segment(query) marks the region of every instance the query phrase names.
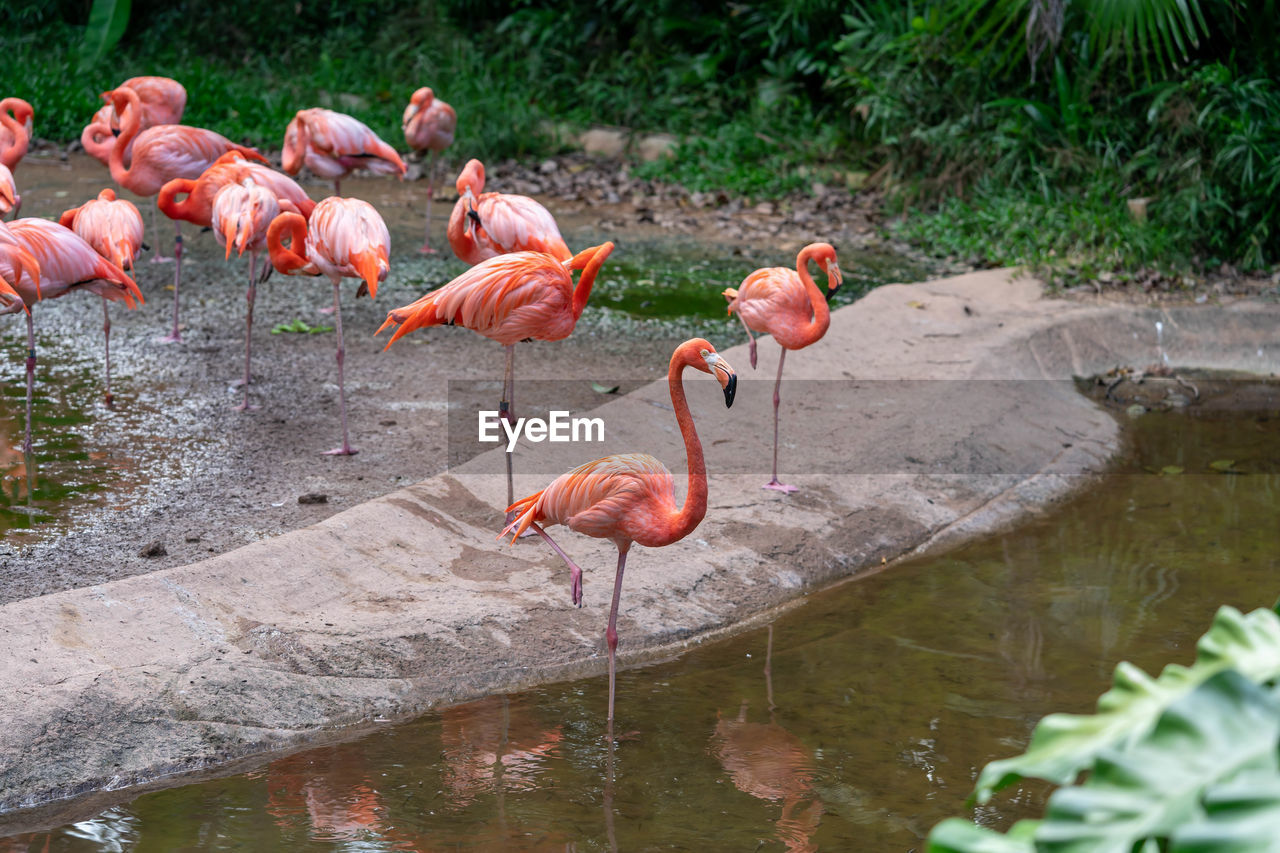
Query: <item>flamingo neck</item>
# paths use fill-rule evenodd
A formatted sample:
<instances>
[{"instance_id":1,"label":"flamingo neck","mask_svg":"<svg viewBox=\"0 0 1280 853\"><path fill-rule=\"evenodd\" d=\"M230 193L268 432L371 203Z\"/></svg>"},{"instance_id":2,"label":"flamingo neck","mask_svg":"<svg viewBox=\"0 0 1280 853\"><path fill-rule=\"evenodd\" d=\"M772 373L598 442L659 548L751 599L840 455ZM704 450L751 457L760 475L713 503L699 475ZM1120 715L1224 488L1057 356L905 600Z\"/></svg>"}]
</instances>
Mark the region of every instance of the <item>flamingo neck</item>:
<instances>
[{"instance_id":1,"label":"flamingo neck","mask_svg":"<svg viewBox=\"0 0 1280 853\"><path fill-rule=\"evenodd\" d=\"M292 213L282 213L270 223L267 235L267 245L270 259L276 270L284 274L289 274L308 265L309 261L304 256L299 254L299 250L305 252L305 245L307 234L307 222L301 215ZM286 248L281 240L287 236L291 244Z\"/></svg>"},{"instance_id":2,"label":"flamingo neck","mask_svg":"<svg viewBox=\"0 0 1280 853\"><path fill-rule=\"evenodd\" d=\"M113 146L108 160L108 164L113 181L123 186L130 176L130 169L124 166L124 151L128 149L140 130L141 118L141 105L137 94L131 89L123 88L112 94L113 103L119 116L121 127L120 133ZM119 108L120 99L124 101L126 107L122 112Z\"/></svg>"},{"instance_id":3,"label":"flamingo neck","mask_svg":"<svg viewBox=\"0 0 1280 853\"><path fill-rule=\"evenodd\" d=\"M692 532L704 517L707 509L708 491L704 453L687 403L683 382L683 370L689 363L683 351L677 351L670 364L668 379L672 403L685 445L688 468L688 486L684 506L672 516L668 536L668 543L677 541Z\"/></svg>"},{"instance_id":4,"label":"flamingo neck","mask_svg":"<svg viewBox=\"0 0 1280 853\"><path fill-rule=\"evenodd\" d=\"M598 248L583 268L577 285L573 292L572 311L575 321L581 316L589 299L595 279L601 267L612 249L612 242Z\"/></svg>"},{"instance_id":5,"label":"flamingo neck","mask_svg":"<svg viewBox=\"0 0 1280 853\"><path fill-rule=\"evenodd\" d=\"M157 198L157 207L170 219L197 222L198 211L196 207L195 191L197 187L197 182L190 179L175 179L165 183L161 188ZM178 200L177 195L186 195L182 200Z\"/></svg>"},{"instance_id":6,"label":"flamingo neck","mask_svg":"<svg viewBox=\"0 0 1280 853\"><path fill-rule=\"evenodd\" d=\"M797 258L797 272L809 298L813 318L804 328L804 346L812 344L824 336L830 325L830 313L826 297L810 275L808 267L812 254L807 246Z\"/></svg>"}]
</instances>

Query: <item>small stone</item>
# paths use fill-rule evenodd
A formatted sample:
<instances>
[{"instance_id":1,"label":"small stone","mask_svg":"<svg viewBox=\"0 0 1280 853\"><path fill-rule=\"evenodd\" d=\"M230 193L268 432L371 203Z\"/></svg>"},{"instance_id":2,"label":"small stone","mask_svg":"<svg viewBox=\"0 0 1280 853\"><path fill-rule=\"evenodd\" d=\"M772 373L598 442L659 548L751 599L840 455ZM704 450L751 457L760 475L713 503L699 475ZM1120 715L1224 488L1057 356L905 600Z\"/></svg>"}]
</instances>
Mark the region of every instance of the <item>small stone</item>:
<instances>
[{"instance_id":1,"label":"small stone","mask_svg":"<svg viewBox=\"0 0 1280 853\"><path fill-rule=\"evenodd\" d=\"M539 171L543 174L550 174L555 172L559 169L557 162L553 159L546 159L539 166Z\"/></svg>"},{"instance_id":2,"label":"small stone","mask_svg":"<svg viewBox=\"0 0 1280 853\"><path fill-rule=\"evenodd\" d=\"M167 549L161 540L154 540L143 547L138 553L139 557L150 558L167 556Z\"/></svg>"},{"instance_id":3,"label":"small stone","mask_svg":"<svg viewBox=\"0 0 1280 853\"><path fill-rule=\"evenodd\" d=\"M315 504L327 504L329 495L315 492L303 494L298 497L298 503L302 505Z\"/></svg>"},{"instance_id":4,"label":"small stone","mask_svg":"<svg viewBox=\"0 0 1280 853\"><path fill-rule=\"evenodd\" d=\"M1136 403L1129 406L1126 410L1126 414L1131 418L1138 418L1145 414L1147 410L1145 406Z\"/></svg>"}]
</instances>

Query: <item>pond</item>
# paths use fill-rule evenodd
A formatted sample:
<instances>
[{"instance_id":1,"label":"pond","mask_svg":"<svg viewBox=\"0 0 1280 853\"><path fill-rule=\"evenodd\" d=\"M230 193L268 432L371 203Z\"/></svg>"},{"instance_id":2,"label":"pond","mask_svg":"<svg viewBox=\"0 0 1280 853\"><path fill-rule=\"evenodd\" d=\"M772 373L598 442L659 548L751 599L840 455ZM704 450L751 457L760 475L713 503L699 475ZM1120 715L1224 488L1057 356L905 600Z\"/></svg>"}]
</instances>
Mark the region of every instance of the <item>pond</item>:
<instances>
[{"instance_id":1,"label":"pond","mask_svg":"<svg viewBox=\"0 0 1280 853\"><path fill-rule=\"evenodd\" d=\"M1273 385L1268 413L1145 414L1131 423L1132 450L1096 487L1015 530L816 594L763 629L695 649L675 660L619 673L617 746L603 739L607 684L602 676L453 707L353 742L291 754L244 774L153 792L57 829L0 839L0 851L235 850L335 851L704 849L763 850L912 850L942 818L962 813L976 773L988 760L1020 752L1038 718L1052 711L1089 712L1121 659L1154 673L1169 662L1187 663L1219 604L1250 610L1275 603L1280 562L1274 523L1280 496L1280 406ZM1041 810L1048 787L1027 783L1002 792L977 817L997 828Z\"/></svg>"}]
</instances>

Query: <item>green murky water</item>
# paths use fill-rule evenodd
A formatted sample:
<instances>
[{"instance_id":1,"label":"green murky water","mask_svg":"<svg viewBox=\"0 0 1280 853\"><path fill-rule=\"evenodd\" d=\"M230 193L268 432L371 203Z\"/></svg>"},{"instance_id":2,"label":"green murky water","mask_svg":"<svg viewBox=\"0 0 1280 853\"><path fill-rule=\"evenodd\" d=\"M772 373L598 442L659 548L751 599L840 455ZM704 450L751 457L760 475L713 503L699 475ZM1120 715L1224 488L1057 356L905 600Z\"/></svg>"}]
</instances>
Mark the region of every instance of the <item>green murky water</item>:
<instances>
[{"instance_id":1,"label":"green murky water","mask_svg":"<svg viewBox=\"0 0 1280 853\"><path fill-rule=\"evenodd\" d=\"M1194 642L1223 602L1248 610L1272 604L1280 591L1275 509L1280 503L1280 410L1266 415L1147 415L1133 422L1134 453L1095 489L1018 530L827 591L764 629L690 652L674 662L619 673L619 743L612 753L602 739L605 678L568 683L448 709L352 743L295 754L244 775L148 794L72 825L0 841L0 851L231 850L331 851L524 850L911 850L941 818L960 813L978 767L1022 749L1036 720L1049 711L1088 712L1121 658L1154 672L1169 662L1190 663ZM1040 810L1047 789L1028 784L1004 792L979 815L996 827Z\"/></svg>"}]
</instances>

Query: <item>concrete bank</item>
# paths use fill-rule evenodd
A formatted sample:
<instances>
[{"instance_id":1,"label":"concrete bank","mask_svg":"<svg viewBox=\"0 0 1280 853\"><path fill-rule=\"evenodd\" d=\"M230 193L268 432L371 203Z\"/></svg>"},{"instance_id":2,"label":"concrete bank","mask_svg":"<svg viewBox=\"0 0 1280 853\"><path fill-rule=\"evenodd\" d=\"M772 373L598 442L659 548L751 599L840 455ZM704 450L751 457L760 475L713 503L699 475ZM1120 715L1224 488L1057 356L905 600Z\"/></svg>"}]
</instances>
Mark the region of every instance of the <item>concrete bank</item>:
<instances>
[{"instance_id":1,"label":"concrete bank","mask_svg":"<svg viewBox=\"0 0 1280 853\"><path fill-rule=\"evenodd\" d=\"M557 539L586 570L584 608L570 607L567 570L536 538L510 547L495 541L505 489L501 451L491 451L441 474L303 529L187 566L0 606L0 810L26 809L94 791L115 791L352 731L376 720L408 716L439 705L547 681L604 672L603 638L615 558L612 545L559 529ZM710 472L710 510L696 533L670 548L632 550L622 602L620 659L633 664L733 630L817 586L1003 526L1063 495L1103 468L1119 446L1119 425L1076 390L1071 378L1116 366L1159 363L1274 373L1280 368L1280 306L1246 303L1223 307L1146 309L1045 300L1036 281L995 271L917 285L884 287L836 314L826 339L788 359L784 389L782 475L802 490L787 498L758 488L768 475L772 384L779 349L762 340L758 371L751 371L745 345L720 350L743 377L735 407L728 411L708 377L689 378L688 391ZM662 458L684 484L684 456L664 381L593 410L606 424L605 444L531 445L517 455L518 493L534 491L569 466L610 451L643 450Z\"/></svg>"}]
</instances>

